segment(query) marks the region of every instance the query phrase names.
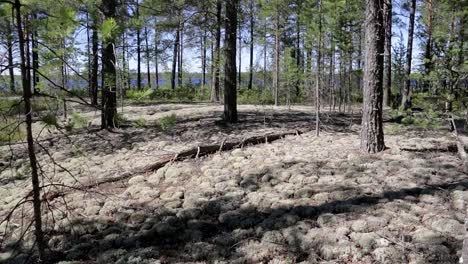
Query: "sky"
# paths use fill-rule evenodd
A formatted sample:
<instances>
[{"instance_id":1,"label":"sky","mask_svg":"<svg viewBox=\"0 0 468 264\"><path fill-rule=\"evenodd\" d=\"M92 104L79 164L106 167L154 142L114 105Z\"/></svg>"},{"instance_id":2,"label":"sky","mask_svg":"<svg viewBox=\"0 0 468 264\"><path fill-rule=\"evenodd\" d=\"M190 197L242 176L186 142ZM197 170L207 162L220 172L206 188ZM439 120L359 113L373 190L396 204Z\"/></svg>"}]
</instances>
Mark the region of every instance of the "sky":
<instances>
[{"instance_id":1,"label":"sky","mask_svg":"<svg viewBox=\"0 0 468 264\"><path fill-rule=\"evenodd\" d=\"M394 47L401 41L399 36L402 36L403 43L406 47L407 39L407 26L408 18L407 12L401 10L398 5L394 5L394 18L400 18L403 22L401 26L394 24L392 42ZM201 72L201 63L199 47L194 48L184 48L184 70L187 72ZM76 32L74 37L76 46L86 52L86 42L87 38L86 34L86 30L81 29ZM421 62L420 57L422 51L420 47L420 40L415 37L413 47L413 69L417 68ZM248 72L249 68L249 63L250 57L248 44L243 44L241 56L242 66L242 72ZM254 51L254 65L263 65L263 47L257 46L256 44ZM160 60L160 64L159 66L161 71L170 71L172 63L172 56L169 56L169 58L163 61ZM128 60L128 62L131 70L136 70L137 63L135 54ZM144 56L146 55L142 54L142 72L146 72L146 66ZM242 32L243 37L249 37L249 32ZM82 65L86 64L84 57L80 59ZM151 60L151 71L154 71L154 64ZM272 50L272 47L269 48L269 54ZM207 52L210 56L210 48ZM237 58L237 68L239 58ZM243 26L247 28L248 24ZM172 50L171 46L168 50ZM3 74L7 74L6 70Z\"/></svg>"}]
</instances>

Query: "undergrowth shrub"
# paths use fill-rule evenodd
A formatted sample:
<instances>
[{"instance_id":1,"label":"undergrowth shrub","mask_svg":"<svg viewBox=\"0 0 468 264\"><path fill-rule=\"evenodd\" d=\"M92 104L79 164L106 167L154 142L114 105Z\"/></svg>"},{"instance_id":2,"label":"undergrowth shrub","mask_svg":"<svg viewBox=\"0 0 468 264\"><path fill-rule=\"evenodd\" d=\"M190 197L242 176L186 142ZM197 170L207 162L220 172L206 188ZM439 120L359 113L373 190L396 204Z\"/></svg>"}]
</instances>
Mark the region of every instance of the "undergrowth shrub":
<instances>
[{"instance_id":1,"label":"undergrowth shrub","mask_svg":"<svg viewBox=\"0 0 468 264\"><path fill-rule=\"evenodd\" d=\"M146 126L147 124L147 120L144 118L141 117L133 121L133 123L134 127L138 128L142 128Z\"/></svg>"},{"instance_id":2,"label":"undergrowth shrub","mask_svg":"<svg viewBox=\"0 0 468 264\"><path fill-rule=\"evenodd\" d=\"M6 115L11 116L19 114L24 114L25 110L24 102L20 99L8 99L6 100L1 100L0 103L0 113ZM46 99L38 98L40 99L35 99L31 100L31 103L33 111L38 112L48 110L54 110L54 106L53 108Z\"/></svg>"},{"instance_id":3,"label":"undergrowth shrub","mask_svg":"<svg viewBox=\"0 0 468 264\"><path fill-rule=\"evenodd\" d=\"M172 115L165 116L159 119L157 122L158 125L161 130L166 131L171 129L175 126L177 121L177 117L176 114L170 114Z\"/></svg>"},{"instance_id":4,"label":"undergrowth shrub","mask_svg":"<svg viewBox=\"0 0 468 264\"><path fill-rule=\"evenodd\" d=\"M21 125L19 120L11 118L1 118L0 121L0 144L14 143L17 142L25 140L26 136L25 130L23 125L22 124Z\"/></svg>"},{"instance_id":5,"label":"undergrowth shrub","mask_svg":"<svg viewBox=\"0 0 468 264\"><path fill-rule=\"evenodd\" d=\"M267 90L247 89L241 89L239 90L238 91L238 103L243 104L274 104L274 98L271 92Z\"/></svg>"},{"instance_id":6,"label":"undergrowth shrub","mask_svg":"<svg viewBox=\"0 0 468 264\"><path fill-rule=\"evenodd\" d=\"M72 131L70 130L75 129L84 128L88 126L88 124L89 120L78 113L76 112L72 112L65 126L65 129L68 131Z\"/></svg>"}]
</instances>

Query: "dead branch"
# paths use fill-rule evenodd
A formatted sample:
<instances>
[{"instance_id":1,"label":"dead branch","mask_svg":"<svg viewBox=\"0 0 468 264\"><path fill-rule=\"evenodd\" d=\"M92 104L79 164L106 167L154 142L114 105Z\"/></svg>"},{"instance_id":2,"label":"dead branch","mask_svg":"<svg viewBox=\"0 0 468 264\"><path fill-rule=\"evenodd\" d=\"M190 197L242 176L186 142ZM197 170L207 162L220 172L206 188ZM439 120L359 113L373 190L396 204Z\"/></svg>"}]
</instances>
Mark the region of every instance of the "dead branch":
<instances>
[{"instance_id":1,"label":"dead branch","mask_svg":"<svg viewBox=\"0 0 468 264\"><path fill-rule=\"evenodd\" d=\"M284 138L287 136L293 136L300 135L304 132L298 131L284 133L250 137L239 141L227 142L225 138L220 144L212 145L200 146L184 151L177 153L173 156L172 155L154 163L141 168L138 168L130 172L126 172L116 177L108 178L82 184L79 190L83 191L94 188L104 184L113 183L128 179L129 178L139 174L147 174L147 172L152 172L161 168L170 163L190 159L196 158L198 153L198 157L202 157L219 152L232 150L243 146L263 144L266 142L270 143L277 140ZM66 193L62 192L60 193L56 193L46 198L50 201L56 198L66 195Z\"/></svg>"}]
</instances>

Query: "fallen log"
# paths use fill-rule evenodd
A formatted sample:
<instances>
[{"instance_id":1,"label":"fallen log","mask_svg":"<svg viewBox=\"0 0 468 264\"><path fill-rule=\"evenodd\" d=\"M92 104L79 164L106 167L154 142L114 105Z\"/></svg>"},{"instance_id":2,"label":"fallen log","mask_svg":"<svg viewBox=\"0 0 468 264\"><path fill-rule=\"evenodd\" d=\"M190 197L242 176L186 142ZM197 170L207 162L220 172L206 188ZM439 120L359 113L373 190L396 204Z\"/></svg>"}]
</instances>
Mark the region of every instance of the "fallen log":
<instances>
[{"instance_id":1,"label":"fallen log","mask_svg":"<svg viewBox=\"0 0 468 264\"><path fill-rule=\"evenodd\" d=\"M240 141L228 142L224 141L219 144L211 145L201 146L178 153L174 157L167 159L163 160L147 166L143 168L143 172L154 171L164 166L168 163L176 161L180 161L192 158L196 158L206 156L217 152L226 151L250 145L256 145L264 143L269 143L283 138L290 135L299 135L303 133L299 131L294 131L296 132L291 132L279 134L268 135L251 137Z\"/></svg>"},{"instance_id":2,"label":"fallen log","mask_svg":"<svg viewBox=\"0 0 468 264\"><path fill-rule=\"evenodd\" d=\"M228 142L224 140L219 144L200 146L180 152L172 156L163 159L155 163L133 170L133 171L124 173L116 177L107 178L87 183L81 184L80 189L83 190L95 188L101 185L122 181L137 175L155 171L165 166L165 165L173 162L202 157L219 152L232 150L237 148L241 148L245 146L262 144L265 143L269 143L283 138L287 136L296 135L300 135L304 132L297 130L297 131L278 134L267 135L250 137L251 138L246 138L240 141L236 141ZM49 197L51 201L57 197L65 196L66 192L54 192L53 196Z\"/></svg>"}]
</instances>

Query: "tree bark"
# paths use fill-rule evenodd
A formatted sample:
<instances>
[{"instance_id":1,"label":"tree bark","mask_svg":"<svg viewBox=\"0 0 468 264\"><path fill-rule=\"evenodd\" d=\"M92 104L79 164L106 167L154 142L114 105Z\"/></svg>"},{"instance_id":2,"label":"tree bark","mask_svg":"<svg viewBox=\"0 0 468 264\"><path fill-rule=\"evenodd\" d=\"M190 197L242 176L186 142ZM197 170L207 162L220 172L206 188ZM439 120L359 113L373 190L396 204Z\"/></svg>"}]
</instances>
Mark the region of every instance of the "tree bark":
<instances>
[{"instance_id":1,"label":"tree bark","mask_svg":"<svg viewBox=\"0 0 468 264\"><path fill-rule=\"evenodd\" d=\"M433 40L433 20L434 16L433 9L433 0L428 0L424 3L426 3L427 21L427 29L426 27L427 34L427 38L425 46L424 57L424 73L425 75L429 75L433 70L433 56L432 52ZM426 89L429 89L430 84L427 81L424 85Z\"/></svg>"},{"instance_id":2,"label":"tree bark","mask_svg":"<svg viewBox=\"0 0 468 264\"><path fill-rule=\"evenodd\" d=\"M158 67L159 62L158 58L159 54L159 49L158 51L159 43L158 34L156 24L156 20L155 22L155 30L154 28L155 36L154 34L155 48L154 47L155 56L154 60L155 66L155 77L156 89L159 89L159 65Z\"/></svg>"},{"instance_id":3,"label":"tree bark","mask_svg":"<svg viewBox=\"0 0 468 264\"><path fill-rule=\"evenodd\" d=\"M253 75L254 47L254 5L253 0L250 0L250 43L249 70L249 78L248 89L252 89L253 85Z\"/></svg>"},{"instance_id":4,"label":"tree bark","mask_svg":"<svg viewBox=\"0 0 468 264\"><path fill-rule=\"evenodd\" d=\"M37 86L39 82L39 76L37 72L39 68L39 64L38 43L38 39L37 41L38 35L37 31L33 28L31 32L32 55L32 62L33 82L33 91L36 92ZM34 22L35 22L37 18L37 14L33 14L32 17Z\"/></svg>"},{"instance_id":5,"label":"tree bark","mask_svg":"<svg viewBox=\"0 0 468 264\"><path fill-rule=\"evenodd\" d=\"M45 248L46 244L44 240L44 236L42 228L41 203L40 192L40 185L38 171L38 166L35 151L34 140L32 132L32 110L31 99L32 95L30 87L30 76L27 72L26 64L25 51L26 46L24 41L23 24L21 14L21 5L20 0L15 0L14 5L16 12L16 18L19 44L20 54L21 73L23 90L23 97L25 109L25 118L27 138L27 145L31 171L31 177L33 192L34 231L38 253L38 263L42 263L45 262Z\"/></svg>"},{"instance_id":6,"label":"tree bark","mask_svg":"<svg viewBox=\"0 0 468 264\"><path fill-rule=\"evenodd\" d=\"M116 126L115 121L117 112L116 89L117 78L116 77L116 72L115 41L115 37L113 33L108 39L103 39L102 64L103 81L102 82L102 104L101 127L103 129L113 128ZM114 18L116 17L116 12L117 0L102 0L102 4L101 8L104 15L105 19Z\"/></svg>"},{"instance_id":7,"label":"tree bark","mask_svg":"<svg viewBox=\"0 0 468 264\"><path fill-rule=\"evenodd\" d=\"M178 56L179 54L178 61L178 87L181 87L183 84L183 59L184 41L184 23L182 23L180 24L179 45L179 49Z\"/></svg>"},{"instance_id":8,"label":"tree bark","mask_svg":"<svg viewBox=\"0 0 468 264\"><path fill-rule=\"evenodd\" d=\"M410 10L409 25L408 34L407 55L405 69L405 80L402 99L402 109L406 110L412 107L411 97L411 80L410 80L412 60L413 45L414 29L415 16L416 6L416 0L410 0Z\"/></svg>"},{"instance_id":9,"label":"tree bark","mask_svg":"<svg viewBox=\"0 0 468 264\"><path fill-rule=\"evenodd\" d=\"M141 32L140 27L138 24L136 33L137 47L137 88L139 91L142 87L141 68ZM136 2L136 19L138 19L140 18L139 11L139 7L138 0Z\"/></svg>"},{"instance_id":10,"label":"tree bark","mask_svg":"<svg viewBox=\"0 0 468 264\"><path fill-rule=\"evenodd\" d=\"M221 46L221 28L222 18L221 14L222 10L222 1L218 0L216 3L216 22L215 37L214 58L213 62L214 72L213 76L212 85L211 102L220 102L220 65L221 49L220 44Z\"/></svg>"},{"instance_id":11,"label":"tree bark","mask_svg":"<svg viewBox=\"0 0 468 264\"><path fill-rule=\"evenodd\" d=\"M385 55L384 63L385 67L384 72L384 91L383 100L384 106L391 106L392 96L391 90L392 76L392 59L391 52L392 42L391 44L392 38L392 0L384 0L384 16L385 38L385 44L384 57Z\"/></svg>"},{"instance_id":12,"label":"tree bark","mask_svg":"<svg viewBox=\"0 0 468 264\"><path fill-rule=\"evenodd\" d=\"M320 133L320 100L321 72L321 59L322 53L321 49L322 43L322 0L320 0L318 4L319 4L319 34L318 38L317 57L317 65L316 86L315 94L316 126L316 136L318 137Z\"/></svg>"},{"instance_id":13,"label":"tree bark","mask_svg":"<svg viewBox=\"0 0 468 264\"><path fill-rule=\"evenodd\" d=\"M150 53L148 41L148 29L145 25L144 31L145 29L145 49L146 57L147 75L147 79L148 87L151 88L151 81L150 64Z\"/></svg>"},{"instance_id":14,"label":"tree bark","mask_svg":"<svg viewBox=\"0 0 468 264\"><path fill-rule=\"evenodd\" d=\"M237 122L237 98L236 75L236 59L237 21L237 13L239 2L239 0L226 0L225 37L226 46L225 49L225 71L224 94L224 120L229 123L233 123Z\"/></svg>"},{"instance_id":15,"label":"tree bark","mask_svg":"<svg viewBox=\"0 0 468 264\"><path fill-rule=\"evenodd\" d=\"M361 151L368 153L376 153L385 150L383 127L382 117L383 109L383 61L385 36L383 24L384 21L382 8L384 0L367 0L366 15L366 33L364 81L364 95L361 137Z\"/></svg>"},{"instance_id":16,"label":"tree bark","mask_svg":"<svg viewBox=\"0 0 468 264\"><path fill-rule=\"evenodd\" d=\"M9 77L9 82L10 90L13 94L15 91L15 78L14 72L13 51L13 37L12 28L14 25L13 21L14 17L14 13L12 9L12 20L7 27L7 47L8 57Z\"/></svg>"},{"instance_id":17,"label":"tree bark","mask_svg":"<svg viewBox=\"0 0 468 264\"><path fill-rule=\"evenodd\" d=\"M279 70L280 64L280 24L279 20L280 18L278 6L277 6L276 10L275 21L275 64L274 85L274 98L275 106L279 105L279 76L280 68Z\"/></svg>"},{"instance_id":18,"label":"tree bark","mask_svg":"<svg viewBox=\"0 0 468 264\"><path fill-rule=\"evenodd\" d=\"M300 10L298 14L297 13L296 30L296 45L294 54L295 56L296 62L296 66L299 71L301 68L301 49L300 45L301 41L301 37L300 16ZM299 97L300 93L300 88L301 80L298 78L297 78L295 86L295 96L298 97Z\"/></svg>"},{"instance_id":19,"label":"tree bark","mask_svg":"<svg viewBox=\"0 0 468 264\"><path fill-rule=\"evenodd\" d=\"M239 25L238 31L239 49L238 58L239 62L238 69L238 87L241 87L242 75L241 77L242 67L242 41L241 32L241 28ZM240 24L240 22L237 23Z\"/></svg>"},{"instance_id":20,"label":"tree bark","mask_svg":"<svg viewBox=\"0 0 468 264\"><path fill-rule=\"evenodd\" d=\"M205 27L203 30L203 34L201 39L202 61L202 83L201 81L202 88L204 88L206 84L206 75L207 57L207 31ZM205 23L207 19L205 14Z\"/></svg>"},{"instance_id":21,"label":"tree bark","mask_svg":"<svg viewBox=\"0 0 468 264\"><path fill-rule=\"evenodd\" d=\"M264 23L264 40L263 59L263 88L266 89L267 85L267 51L268 47L267 38L267 29L266 20Z\"/></svg>"},{"instance_id":22,"label":"tree bark","mask_svg":"<svg viewBox=\"0 0 468 264\"><path fill-rule=\"evenodd\" d=\"M177 26L176 31L174 44L173 53L172 69L171 76L171 89L174 90L176 86L175 87L176 69L178 60L179 42L180 29L179 26Z\"/></svg>"},{"instance_id":23,"label":"tree bark","mask_svg":"<svg viewBox=\"0 0 468 264\"><path fill-rule=\"evenodd\" d=\"M94 18L92 22L92 60L91 67L92 65L91 72L90 87L91 95L90 93L91 100L91 104L95 106L97 106L98 102L98 69L99 65L98 60L98 45L99 47L98 31L96 23L97 23L96 19Z\"/></svg>"}]
</instances>

